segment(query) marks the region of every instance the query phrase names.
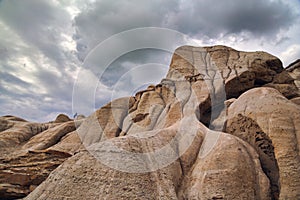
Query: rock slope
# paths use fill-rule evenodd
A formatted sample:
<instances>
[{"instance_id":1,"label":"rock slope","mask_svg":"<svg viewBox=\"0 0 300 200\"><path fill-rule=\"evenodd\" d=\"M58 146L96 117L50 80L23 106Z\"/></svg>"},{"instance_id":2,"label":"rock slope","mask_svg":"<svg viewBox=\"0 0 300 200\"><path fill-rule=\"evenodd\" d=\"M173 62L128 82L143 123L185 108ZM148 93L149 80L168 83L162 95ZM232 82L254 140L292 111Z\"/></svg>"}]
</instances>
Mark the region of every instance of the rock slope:
<instances>
[{"instance_id":1,"label":"rock slope","mask_svg":"<svg viewBox=\"0 0 300 200\"><path fill-rule=\"evenodd\" d=\"M151 85L145 90L139 92L134 96L114 100L101 108L87 118L73 121L66 116L61 115L53 122L43 124L33 123L11 116L0 117L0 171L0 196L4 199L11 199L28 196L24 199L175 199L300 199L300 121L299 60L284 69L279 59L265 52L241 52L225 46L201 47L184 46L177 49L173 56L167 76L158 85Z\"/></svg>"}]
</instances>

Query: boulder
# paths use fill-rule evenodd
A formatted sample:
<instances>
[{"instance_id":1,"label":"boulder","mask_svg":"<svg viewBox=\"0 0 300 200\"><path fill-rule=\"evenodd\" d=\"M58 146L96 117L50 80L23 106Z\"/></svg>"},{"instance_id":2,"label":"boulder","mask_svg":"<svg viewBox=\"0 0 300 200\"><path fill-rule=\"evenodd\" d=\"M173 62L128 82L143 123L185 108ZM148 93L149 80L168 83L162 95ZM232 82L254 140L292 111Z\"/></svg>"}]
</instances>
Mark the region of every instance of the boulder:
<instances>
[{"instance_id":1,"label":"boulder","mask_svg":"<svg viewBox=\"0 0 300 200\"><path fill-rule=\"evenodd\" d=\"M228 114L228 119L225 131L239 137L249 143L257 150L260 155L260 159L265 172L269 177L275 193L273 198L278 198L278 194L281 199L300 199L300 155L298 150L300 146L300 107L287 99L278 91L274 89L261 87L247 91L242 95L229 107Z\"/></svg>"},{"instance_id":2,"label":"boulder","mask_svg":"<svg viewBox=\"0 0 300 200\"><path fill-rule=\"evenodd\" d=\"M56 118L54 122L55 123L61 123L66 122L71 120L67 115L63 114L59 114Z\"/></svg>"}]
</instances>

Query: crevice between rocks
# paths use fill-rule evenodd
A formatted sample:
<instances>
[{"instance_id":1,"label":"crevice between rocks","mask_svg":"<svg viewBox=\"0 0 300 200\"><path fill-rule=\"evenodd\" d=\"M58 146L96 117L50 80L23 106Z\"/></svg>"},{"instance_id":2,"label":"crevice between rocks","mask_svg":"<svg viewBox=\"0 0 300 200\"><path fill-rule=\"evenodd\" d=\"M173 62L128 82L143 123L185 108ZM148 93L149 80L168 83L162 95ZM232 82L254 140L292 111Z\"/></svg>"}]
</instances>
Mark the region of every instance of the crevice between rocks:
<instances>
[{"instance_id":1,"label":"crevice between rocks","mask_svg":"<svg viewBox=\"0 0 300 200\"><path fill-rule=\"evenodd\" d=\"M250 118L240 114L236 117L232 118L227 121L226 130L227 133L234 135L242 139L247 142L254 147L254 148L258 153L263 172L264 172L270 181L271 189L270 187L271 192L271 196L272 200L276 200L279 199L280 190L279 175L279 170L277 161L275 157L274 148L271 140L266 133L265 134L256 122Z\"/></svg>"}]
</instances>

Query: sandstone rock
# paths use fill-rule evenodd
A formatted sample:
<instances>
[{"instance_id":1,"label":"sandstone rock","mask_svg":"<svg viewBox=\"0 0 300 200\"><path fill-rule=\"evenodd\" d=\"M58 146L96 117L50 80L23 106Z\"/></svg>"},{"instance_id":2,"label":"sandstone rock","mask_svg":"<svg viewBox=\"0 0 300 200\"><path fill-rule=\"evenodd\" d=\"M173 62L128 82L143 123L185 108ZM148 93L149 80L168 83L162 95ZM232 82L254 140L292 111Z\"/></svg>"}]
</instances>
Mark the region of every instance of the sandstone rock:
<instances>
[{"instance_id":1,"label":"sandstone rock","mask_svg":"<svg viewBox=\"0 0 300 200\"><path fill-rule=\"evenodd\" d=\"M299 92L296 90L298 90L296 86L293 84L276 84L270 83L263 86L268 87L274 88L282 94L289 99L294 98L299 96Z\"/></svg>"},{"instance_id":2,"label":"sandstone rock","mask_svg":"<svg viewBox=\"0 0 300 200\"><path fill-rule=\"evenodd\" d=\"M46 149L51 146L57 144L61 139L64 136L68 133L75 131L75 125L73 121L65 123L64 123L60 125L56 126L45 131L40 134L34 136L28 141L23 146L24 149L37 150L42 150Z\"/></svg>"},{"instance_id":3,"label":"sandstone rock","mask_svg":"<svg viewBox=\"0 0 300 200\"><path fill-rule=\"evenodd\" d=\"M277 90L281 93L286 97L290 99L293 98L300 96L299 89L298 89L296 84L297 82L297 77L293 76L293 74L285 70L275 76L272 82L272 83L265 84L264 86L269 87L275 88Z\"/></svg>"},{"instance_id":4,"label":"sandstone rock","mask_svg":"<svg viewBox=\"0 0 300 200\"><path fill-rule=\"evenodd\" d=\"M12 121L9 120L5 126L4 130L0 132L0 148L3 147L7 147L17 145L19 145L28 140L35 135L40 133L48 129L51 125L46 123L46 124L35 123L27 122L20 122L16 123ZM6 128L9 127L11 128Z\"/></svg>"},{"instance_id":5,"label":"sandstone rock","mask_svg":"<svg viewBox=\"0 0 300 200\"><path fill-rule=\"evenodd\" d=\"M300 97L296 97L296 98L291 99L292 102L298 105L300 105Z\"/></svg>"},{"instance_id":6,"label":"sandstone rock","mask_svg":"<svg viewBox=\"0 0 300 200\"><path fill-rule=\"evenodd\" d=\"M26 120L22 119L22 118L10 115L8 115L0 117L10 121L15 121L26 122Z\"/></svg>"},{"instance_id":7,"label":"sandstone rock","mask_svg":"<svg viewBox=\"0 0 300 200\"><path fill-rule=\"evenodd\" d=\"M59 114L56 118L54 122L55 123L59 123L66 122L71 120L67 115L63 114Z\"/></svg>"},{"instance_id":8,"label":"sandstone rock","mask_svg":"<svg viewBox=\"0 0 300 200\"><path fill-rule=\"evenodd\" d=\"M300 144L300 107L283 97L277 90L269 88L261 88L253 89L246 92L229 107L227 126L226 131L243 139L255 147L260 154L261 162L266 173L269 177L276 193L280 190L280 199L300 199L300 156L298 151Z\"/></svg>"},{"instance_id":9,"label":"sandstone rock","mask_svg":"<svg viewBox=\"0 0 300 200\"><path fill-rule=\"evenodd\" d=\"M30 193L32 188L37 186L45 180L51 171L52 171L58 166L67 158L71 155L56 153L57 152L46 151L40 152L30 151L28 152L19 152L18 155L11 156L5 155L7 156L3 158L1 155L0 162L0 195L1 199L12 199L24 197Z\"/></svg>"},{"instance_id":10,"label":"sandstone rock","mask_svg":"<svg viewBox=\"0 0 300 200\"><path fill-rule=\"evenodd\" d=\"M7 198L19 198L31 193L24 199L175 199L299 199L300 191L299 125L300 116L298 81L298 62L284 70L279 59L265 52L241 52L225 46L201 47L182 46L175 51L166 78L156 85L150 85L147 89L138 92L133 96L114 100L101 108L86 118L78 118L73 121L63 116L51 123L41 124L28 122L12 117L0 117L0 149L4 156L0 157L1 166L0 196ZM22 167L22 171L15 170L17 160Z\"/></svg>"},{"instance_id":11,"label":"sandstone rock","mask_svg":"<svg viewBox=\"0 0 300 200\"><path fill-rule=\"evenodd\" d=\"M76 116L76 120L81 120L86 118L84 115L80 114Z\"/></svg>"},{"instance_id":12,"label":"sandstone rock","mask_svg":"<svg viewBox=\"0 0 300 200\"><path fill-rule=\"evenodd\" d=\"M205 150L201 149L193 168L184 178L182 187L179 193L179 199L270 199L269 181L261 169L257 153L248 144L226 134L221 133L214 147L208 155L201 155ZM204 144L201 148L206 148Z\"/></svg>"},{"instance_id":13,"label":"sandstone rock","mask_svg":"<svg viewBox=\"0 0 300 200\"><path fill-rule=\"evenodd\" d=\"M5 116L0 118L1 125L0 140L0 199L13 199L25 197L27 195L42 182L46 179L50 172L54 170L58 166L65 160L77 151L80 147L81 141L77 135L78 139L73 141L71 148L66 145L70 142L69 136L66 140L63 136L76 129L73 121L56 124L51 123L41 124L28 122L17 117L9 116L10 117Z\"/></svg>"},{"instance_id":14,"label":"sandstone rock","mask_svg":"<svg viewBox=\"0 0 300 200\"><path fill-rule=\"evenodd\" d=\"M10 120L5 119L4 117L0 117L0 132L4 131L14 126L15 122L14 122Z\"/></svg>"},{"instance_id":15,"label":"sandstone rock","mask_svg":"<svg viewBox=\"0 0 300 200\"><path fill-rule=\"evenodd\" d=\"M48 150L53 150L63 152L65 152L71 155L73 155L78 151L82 149L84 149L84 147L82 144L81 140L76 131L71 131L73 132L68 133L60 139L60 141L55 144L47 149Z\"/></svg>"},{"instance_id":16,"label":"sandstone rock","mask_svg":"<svg viewBox=\"0 0 300 200\"><path fill-rule=\"evenodd\" d=\"M241 52L225 46L219 46L200 48L188 46L177 48L172 60L167 78L178 79L184 79L184 77L192 77L200 74L207 84L215 89L219 89L217 88L218 79L223 79L225 86L227 98L237 97L245 91L251 88L272 82L275 76L283 71L282 62L276 57L264 52Z\"/></svg>"},{"instance_id":17,"label":"sandstone rock","mask_svg":"<svg viewBox=\"0 0 300 200\"><path fill-rule=\"evenodd\" d=\"M289 74L294 80L294 82L298 89L299 92L300 88L300 59L297 60L289 65L286 69L286 70Z\"/></svg>"},{"instance_id":18,"label":"sandstone rock","mask_svg":"<svg viewBox=\"0 0 300 200\"><path fill-rule=\"evenodd\" d=\"M191 129L188 127L179 127L186 130L182 136L186 136L196 129L194 142L182 156L175 155L176 159L164 167L155 169L156 161L161 159L157 156L151 158L129 155L121 150L123 149L132 153L152 152L168 144L170 140L176 135L179 122L168 128L150 133L153 137L145 137L144 133L107 140L98 144L90 149L98 152L93 157L87 152L80 153L65 162L51 174L49 178L28 196L26 199L51 199L87 197L91 199L105 198L112 199L184 199L186 198L191 199L195 198L204 199L220 197L231 199L235 198L244 197L250 199L270 199L269 185L269 181L262 171L256 152L247 144L230 135L222 134L215 146L210 151L210 146L200 147L205 132L208 131L203 125L196 121L189 125L199 128ZM170 145L170 150L162 152L172 157L172 152L176 154L179 153L177 149L184 144L183 140ZM150 172L138 173L143 166L146 170L148 167ZM119 150L111 147L111 144L121 146ZM181 119L183 123L194 121L190 119ZM242 159L246 159L242 162L238 162ZM208 182L202 182L203 178ZM113 164L116 168L112 168ZM187 178L182 182L183 178ZM204 187L206 189L201 192Z\"/></svg>"}]
</instances>

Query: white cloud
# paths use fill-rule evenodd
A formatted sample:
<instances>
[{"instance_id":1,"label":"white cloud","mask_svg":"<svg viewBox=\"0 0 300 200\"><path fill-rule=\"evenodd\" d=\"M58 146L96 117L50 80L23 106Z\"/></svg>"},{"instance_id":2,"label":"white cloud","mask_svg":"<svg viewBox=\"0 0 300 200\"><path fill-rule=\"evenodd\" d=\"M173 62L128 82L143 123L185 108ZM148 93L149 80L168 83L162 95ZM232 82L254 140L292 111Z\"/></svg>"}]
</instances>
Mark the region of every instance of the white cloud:
<instances>
[{"instance_id":1,"label":"white cloud","mask_svg":"<svg viewBox=\"0 0 300 200\"><path fill-rule=\"evenodd\" d=\"M73 31L71 18L68 13L51 1L44 1L30 0L24 1L10 0L0 2L0 25L1 29L0 34L0 48L4 53L0 53L0 62L1 93L5 95L0 101L2 106L1 115L10 114L18 115L28 119L39 120L49 112L65 112L71 114L72 88L75 76L78 69L75 51L75 42L72 38ZM47 97L52 100L48 101L43 101Z\"/></svg>"},{"instance_id":2,"label":"white cloud","mask_svg":"<svg viewBox=\"0 0 300 200\"><path fill-rule=\"evenodd\" d=\"M287 63L291 63L292 62L289 62L294 60L294 61L298 59L300 59L300 44L295 44L290 46L283 52L282 52L280 57L282 58L283 62L289 64Z\"/></svg>"}]
</instances>

